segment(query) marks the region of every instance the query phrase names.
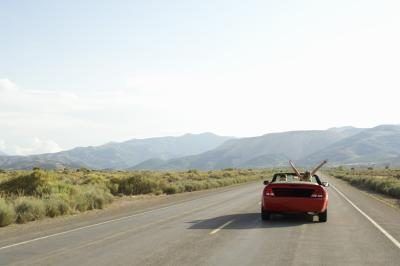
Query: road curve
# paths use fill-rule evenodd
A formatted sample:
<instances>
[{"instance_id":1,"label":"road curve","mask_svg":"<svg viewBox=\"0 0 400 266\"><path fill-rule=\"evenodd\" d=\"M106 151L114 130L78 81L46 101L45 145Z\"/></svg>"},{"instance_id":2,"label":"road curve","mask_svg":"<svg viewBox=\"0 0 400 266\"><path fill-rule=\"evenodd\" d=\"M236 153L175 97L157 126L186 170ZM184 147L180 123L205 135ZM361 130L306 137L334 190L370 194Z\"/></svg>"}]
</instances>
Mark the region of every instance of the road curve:
<instances>
[{"instance_id":1,"label":"road curve","mask_svg":"<svg viewBox=\"0 0 400 266\"><path fill-rule=\"evenodd\" d=\"M327 223L317 223L305 215L273 216L271 221L265 222L260 219L259 210L260 193L263 186L261 182L239 186L226 190L218 190L204 195L198 198L162 206L112 219L106 220L82 227L78 225L49 232L45 230L7 239L0 239L0 265L399 265L400 257L400 249L395 242L400 240L400 211L385 204L336 179L326 178L334 187L329 188L330 203ZM373 222L380 226L387 235L382 232Z\"/></svg>"}]
</instances>

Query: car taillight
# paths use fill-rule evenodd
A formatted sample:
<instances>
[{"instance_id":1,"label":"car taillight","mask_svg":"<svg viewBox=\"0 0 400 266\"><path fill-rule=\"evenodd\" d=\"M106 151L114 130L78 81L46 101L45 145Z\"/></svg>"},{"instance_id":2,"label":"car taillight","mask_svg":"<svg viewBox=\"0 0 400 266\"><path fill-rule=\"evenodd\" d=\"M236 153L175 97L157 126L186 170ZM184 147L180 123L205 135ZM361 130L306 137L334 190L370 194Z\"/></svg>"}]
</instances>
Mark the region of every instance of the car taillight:
<instances>
[{"instance_id":1,"label":"car taillight","mask_svg":"<svg viewBox=\"0 0 400 266\"><path fill-rule=\"evenodd\" d=\"M271 197L275 196L274 193L271 188L267 188L265 194L266 196L270 196Z\"/></svg>"},{"instance_id":2,"label":"car taillight","mask_svg":"<svg viewBox=\"0 0 400 266\"><path fill-rule=\"evenodd\" d=\"M324 192L322 191L314 191L311 195L310 197L313 198L323 198L324 196Z\"/></svg>"}]
</instances>

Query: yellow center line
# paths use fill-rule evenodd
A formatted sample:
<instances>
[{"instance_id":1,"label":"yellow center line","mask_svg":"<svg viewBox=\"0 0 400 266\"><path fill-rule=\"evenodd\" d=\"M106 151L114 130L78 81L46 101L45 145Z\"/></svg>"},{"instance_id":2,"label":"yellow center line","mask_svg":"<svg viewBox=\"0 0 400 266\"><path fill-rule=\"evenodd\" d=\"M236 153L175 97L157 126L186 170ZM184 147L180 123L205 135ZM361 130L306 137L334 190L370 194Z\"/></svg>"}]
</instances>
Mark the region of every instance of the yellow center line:
<instances>
[{"instance_id":1,"label":"yellow center line","mask_svg":"<svg viewBox=\"0 0 400 266\"><path fill-rule=\"evenodd\" d=\"M212 235L218 232L225 227L232 223L234 220L231 220L227 222L222 225L216 229L215 229L208 234L211 235Z\"/></svg>"}]
</instances>

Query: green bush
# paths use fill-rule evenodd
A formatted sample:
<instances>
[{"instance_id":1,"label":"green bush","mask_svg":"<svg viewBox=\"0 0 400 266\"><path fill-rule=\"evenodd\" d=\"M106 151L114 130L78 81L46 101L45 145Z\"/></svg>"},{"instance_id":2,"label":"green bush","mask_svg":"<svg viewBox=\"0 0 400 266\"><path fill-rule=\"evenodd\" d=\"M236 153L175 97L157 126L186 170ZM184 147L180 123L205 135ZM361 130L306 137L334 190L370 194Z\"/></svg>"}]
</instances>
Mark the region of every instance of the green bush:
<instances>
[{"instance_id":1,"label":"green bush","mask_svg":"<svg viewBox=\"0 0 400 266\"><path fill-rule=\"evenodd\" d=\"M39 170L36 170L29 174L23 174L5 181L0 184L0 191L7 194L13 194L34 195L38 195L49 194L51 191L51 184L52 178L48 172L43 171Z\"/></svg>"},{"instance_id":2,"label":"green bush","mask_svg":"<svg viewBox=\"0 0 400 266\"><path fill-rule=\"evenodd\" d=\"M91 189L87 191L86 191L84 195L88 203L88 208L89 210L94 209L102 209L104 208L106 204L108 204L112 202L112 196L110 193L100 189Z\"/></svg>"},{"instance_id":3,"label":"green bush","mask_svg":"<svg viewBox=\"0 0 400 266\"><path fill-rule=\"evenodd\" d=\"M19 223L25 223L31 221L37 220L43 218L46 214L46 210L44 202L40 199L35 198L31 197L21 197L16 200L15 204L16 218L16 222Z\"/></svg>"},{"instance_id":4,"label":"green bush","mask_svg":"<svg viewBox=\"0 0 400 266\"><path fill-rule=\"evenodd\" d=\"M152 180L149 179L138 175L134 175L127 178L121 179L119 186L119 192L124 194L127 195L131 195L148 194L158 189L158 187L157 183Z\"/></svg>"},{"instance_id":5,"label":"green bush","mask_svg":"<svg viewBox=\"0 0 400 266\"><path fill-rule=\"evenodd\" d=\"M162 191L164 192L162 193L169 194L176 194L178 192L178 188L174 185L169 185L165 187L164 187Z\"/></svg>"},{"instance_id":6,"label":"green bush","mask_svg":"<svg viewBox=\"0 0 400 266\"><path fill-rule=\"evenodd\" d=\"M67 214L70 212L70 208L68 203L67 200L66 200L61 197L57 195L52 195L52 196L45 200L46 216L50 217L54 217Z\"/></svg>"},{"instance_id":7,"label":"green bush","mask_svg":"<svg viewBox=\"0 0 400 266\"><path fill-rule=\"evenodd\" d=\"M103 208L113 200L113 196L148 194L152 193L158 195L163 193L170 194L208 189L256 180L269 175L272 170L254 170L250 171L231 168L223 170L203 171L197 170L161 172L155 171L97 171L84 168L74 171L66 169L55 171L36 168L32 171L23 170L13 171L6 171L0 174L0 226L4 226L13 222L23 223L46 217L54 217L71 213ZM392 187L382 186L390 193L400 193Z\"/></svg>"},{"instance_id":8,"label":"green bush","mask_svg":"<svg viewBox=\"0 0 400 266\"><path fill-rule=\"evenodd\" d=\"M90 173L82 178L81 184L86 185L88 184L93 185L101 186L106 187L107 185L110 181L104 176L99 175L92 173Z\"/></svg>"},{"instance_id":9,"label":"green bush","mask_svg":"<svg viewBox=\"0 0 400 266\"><path fill-rule=\"evenodd\" d=\"M111 203L113 199L112 195L107 191L100 188L90 187L83 187L72 196L71 201L71 206L74 210L82 212L88 210L97 209L101 209L105 207L105 205Z\"/></svg>"},{"instance_id":10,"label":"green bush","mask_svg":"<svg viewBox=\"0 0 400 266\"><path fill-rule=\"evenodd\" d=\"M397 198L400 198L400 184L397 184L389 188L388 193L390 195Z\"/></svg>"},{"instance_id":11,"label":"green bush","mask_svg":"<svg viewBox=\"0 0 400 266\"><path fill-rule=\"evenodd\" d=\"M381 171L377 170L368 170L368 172L363 170L357 171L353 170L351 174L343 171L344 170L333 170L329 173L335 177L343 180L349 183L354 186L370 190L376 192L388 195L396 198L400 198L400 181L395 177L390 175L390 171L388 169L389 175L384 176Z\"/></svg>"},{"instance_id":12,"label":"green bush","mask_svg":"<svg viewBox=\"0 0 400 266\"><path fill-rule=\"evenodd\" d=\"M0 198L0 227L6 226L14 222L16 218L16 215L13 206L4 199Z\"/></svg>"},{"instance_id":13,"label":"green bush","mask_svg":"<svg viewBox=\"0 0 400 266\"><path fill-rule=\"evenodd\" d=\"M91 170L84 167L82 167L80 168L75 171L80 172L81 172L86 174L91 172Z\"/></svg>"},{"instance_id":14,"label":"green bush","mask_svg":"<svg viewBox=\"0 0 400 266\"><path fill-rule=\"evenodd\" d=\"M81 193L76 193L71 199L70 203L71 207L74 211L83 212L89 209L89 204L86 197Z\"/></svg>"},{"instance_id":15,"label":"green bush","mask_svg":"<svg viewBox=\"0 0 400 266\"><path fill-rule=\"evenodd\" d=\"M77 186L63 182L57 182L52 185L52 193L66 195L70 195L74 193L76 189Z\"/></svg>"},{"instance_id":16,"label":"green bush","mask_svg":"<svg viewBox=\"0 0 400 266\"><path fill-rule=\"evenodd\" d=\"M197 174L200 172L196 169L191 169L186 172L188 173Z\"/></svg>"},{"instance_id":17,"label":"green bush","mask_svg":"<svg viewBox=\"0 0 400 266\"><path fill-rule=\"evenodd\" d=\"M107 182L107 187L111 194L116 195L118 195L120 192L119 187L121 182L120 178L114 177L110 177L109 180L108 184Z\"/></svg>"}]
</instances>

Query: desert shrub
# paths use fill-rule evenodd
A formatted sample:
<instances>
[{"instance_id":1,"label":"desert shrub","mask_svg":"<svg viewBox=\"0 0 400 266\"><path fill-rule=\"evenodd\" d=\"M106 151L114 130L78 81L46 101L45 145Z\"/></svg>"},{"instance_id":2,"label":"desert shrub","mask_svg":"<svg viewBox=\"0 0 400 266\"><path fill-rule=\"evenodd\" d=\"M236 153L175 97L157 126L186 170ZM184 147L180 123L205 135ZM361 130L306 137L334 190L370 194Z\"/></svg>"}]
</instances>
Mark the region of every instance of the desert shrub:
<instances>
[{"instance_id":1,"label":"desert shrub","mask_svg":"<svg viewBox=\"0 0 400 266\"><path fill-rule=\"evenodd\" d=\"M400 184L395 184L397 185L394 185L388 189L388 194L394 197L399 198L400 198Z\"/></svg>"},{"instance_id":2,"label":"desert shrub","mask_svg":"<svg viewBox=\"0 0 400 266\"><path fill-rule=\"evenodd\" d=\"M81 181L80 185L90 185L104 189L109 191L113 194L117 194L118 193L119 183L118 179L116 180L112 178L108 178L104 175L95 174L92 172L89 174L84 176ZM115 181L113 183L112 179L113 180Z\"/></svg>"},{"instance_id":3,"label":"desert shrub","mask_svg":"<svg viewBox=\"0 0 400 266\"><path fill-rule=\"evenodd\" d=\"M5 199L1 198L0 199L0 227L6 226L14 222L16 218L15 209L14 211L13 205L6 201Z\"/></svg>"},{"instance_id":4,"label":"desert shrub","mask_svg":"<svg viewBox=\"0 0 400 266\"><path fill-rule=\"evenodd\" d=\"M87 210L97 209L101 209L105 207L105 205L111 203L114 197L107 191L101 188L91 187L89 186L78 189L71 198L70 203L71 208L76 211L83 212Z\"/></svg>"},{"instance_id":5,"label":"desert shrub","mask_svg":"<svg viewBox=\"0 0 400 266\"><path fill-rule=\"evenodd\" d=\"M109 181L105 176L91 173L89 174L84 176L81 181L81 184L86 185L88 184L93 185L103 186L105 187Z\"/></svg>"},{"instance_id":6,"label":"desert shrub","mask_svg":"<svg viewBox=\"0 0 400 266\"><path fill-rule=\"evenodd\" d=\"M43 218L46 214L46 210L45 205L43 201L39 199L31 197L21 197L16 200L15 204L16 220L19 223L25 223L31 221L37 220Z\"/></svg>"},{"instance_id":7,"label":"desert shrub","mask_svg":"<svg viewBox=\"0 0 400 266\"><path fill-rule=\"evenodd\" d=\"M108 192L104 190L100 189L96 188L98 189L91 189L85 192L84 195L88 203L88 208L89 210L94 209L102 209L104 208L106 204L108 204L112 202L112 195Z\"/></svg>"},{"instance_id":8,"label":"desert shrub","mask_svg":"<svg viewBox=\"0 0 400 266\"><path fill-rule=\"evenodd\" d=\"M209 180L207 183L207 185L206 189L216 188L220 185L216 182L218 181L213 180Z\"/></svg>"},{"instance_id":9,"label":"desert shrub","mask_svg":"<svg viewBox=\"0 0 400 266\"><path fill-rule=\"evenodd\" d=\"M52 195L52 196L44 200L46 211L46 216L53 217L54 217L67 214L71 211L70 210L69 204L67 200L58 195Z\"/></svg>"},{"instance_id":10,"label":"desert shrub","mask_svg":"<svg viewBox=\"0 0 400 266\"><path fill-rule=\"evenodd\" d=\"M75 190L76 190L76 186L63 182L56 182L52 187L52 193L60 194L65 195L69 195L74 194Z\"/></svg>"},{"instance_id":11,"label":"desert shrub","mask_svg":"<svg viewBox=\"0 0 400 266\"><path fill-rule=\"evenodd\" d=\"M188 173L197 174L200 172L196 169L189 169L187 172Z\"/></svg>"},{"instance_id":12,"label":"desert shrub","mask_svg":"<svg viewBox=\"0 0 400 266\"><path fill-rule=\"evenodd\" d=\"M38 195L49 194L51 191L51 186L52 176L47 172L39 170L36 170L29 174L23 174L5 181L0 184L0 191L4 193L13 194Z\"/></svg>"},{"instance_id":13,"label":"desert shrub","mask_svg":"<svg viewBox=\"0 0 400 266\"><path fill-rule=\"evenodd\" d=\"M66 168L65 167L62 171L63 174L70 174L71 173L70 169Z\"/></svg>"},{"instance_id":14,"label":"desert shrub","mask_svg":"<svg viewBox=\"0 0 400 266\"><path fill-rule=\"evenodd\" d=\"M222 176L215 173L211 173L213 172L209 173L209 176L207 177L214 179L218 179L222 178Z\"/></svg>"},{"instance_id":15,"label":"desert shrub","mask_svg":"<svg viewBox=\"0 0 400 266\"><path fill-rule=\"evenodd\" d=\"M158 189L157 183L155 181L151 180L148 178L137 175L134 175L120 180L119 187L119 192L124 194L127 195L131 195L148 194Z\"/></svg>"},{"instance_id":16,"label":"desert shrub","mask_svg":"<svg viewBox=\"0 0 400 266\"><path fill-rule=\"evenodd\" d=\"M213 188L260 179L270 174L272 170L260 169L249 170L233 169L205 171L195 170L162 172L156 171L99 171L82 168L77 171L67 169L56 171L42 170L38 168L33 171L22 170L0 173L0 227L13 222L23 223L41 218L45 216L51 217L94 209L102 208L112 201L114 195L134 195L154 193L156 195L163 194L172 194ZM396 189L385 187L389 194L400 193ZM400 171L395 173L400 174Z\"/></svg>"},{"instance_id":17,"label":"desert shrub","mask_svg":"<svg viewBox=\"0 0 400 266\"><path fill-rule=\"evenodd\" d=\"M153 194L157 196L163 194L163 190L162 189L158 189L154 191L153 190Z\"/></svg>"},{"instance_id":18,"label":"desert shrub","mask_svg":"<svg viewBox=\"0 0 400 266\"><path fill-rule=\"evenodd\" d=\"M168 177L167 175L167 181L171 183L175 182L180 180L180 178L176 176L169 175Z\"/></svg>"},{"instance_id":19,"label":"desert shrub","mask_svg":"<svg viewBox=\"0 0 400 266\"><path fill-rule=\"evenodd\" d=\"M75 171L79 172L86 173L86 174L91 172L91 170L87 168L83 167L80 168Z\"/></svg>"},{"instance_id":20,"label":"desert shrub","mask_svg":"<svg viewBox=\"0 0 400 266\"><path fill-rule=\"evenodd\" d=\"M83 212L89 209L89 204L87 200L87 199L83 193L75 193L75 194L72 198L71 196L70 205L73 211Z\"/></svg>"},{"instance_id":21,"label":"desert shrub","mask_svg":"<svg viewBox=\"0 0 400 266\"><path fill-rule=\"evenodd\" d=\"M178 192L178 188L174 185L168 185L166 186L162 189L163 193L168 194L176 194Z\"/></svg>"},{"instance_id":22,"label":"desert shrub","mask_svg":"<svg viewBox=\"0 0 400 266\"><path fill-rule=\"evenodd\" d=\"M190 192L195 191L195 185L192 183L188 183L184 184L184 189L185 187L184 191L186 192Z\"/></svg>"},{"instance_id":23,"label":"desert shrub","mask_svg":"<svg viewBox=\"0 0 400 266\"><path fill-rule=\"evenodd\" d=\"M379 170L373 170L363 171L355 171L351 174L336 170L329 172L335 177L341 179L355 186L366 189L376 192L388 195L396 198L400 198L400 181L388 173L385 177Z\"/></svg>"},{"instance_id":24,"label":"desert shrub","mask_svg":"<svg viewBox=\"0 0 400 266\"><path fill-rule=\"evenodd\" d=\"M109 181L111 182L107 183L107 188L110 192L110 193L114 195L118 195L119 193L119 184L120 182L115 180L114 178L114 181Z\"/></svg>"},{"instance_id":25,"label":"desert shrub","mask_svg":"<svg viewBox=\"0 0 400 266\"><path fill-rule=\"evenodd\" d=\"M233 174L229 172L225 172L225 174L224 172L222 176L225 177L231 177L232 175Z\"/></svg>"}]
</instances>

